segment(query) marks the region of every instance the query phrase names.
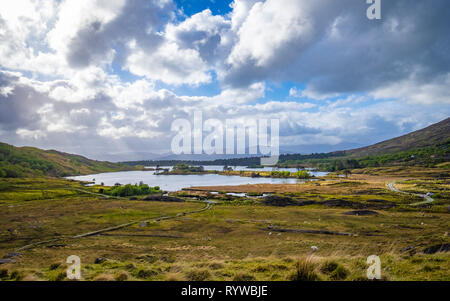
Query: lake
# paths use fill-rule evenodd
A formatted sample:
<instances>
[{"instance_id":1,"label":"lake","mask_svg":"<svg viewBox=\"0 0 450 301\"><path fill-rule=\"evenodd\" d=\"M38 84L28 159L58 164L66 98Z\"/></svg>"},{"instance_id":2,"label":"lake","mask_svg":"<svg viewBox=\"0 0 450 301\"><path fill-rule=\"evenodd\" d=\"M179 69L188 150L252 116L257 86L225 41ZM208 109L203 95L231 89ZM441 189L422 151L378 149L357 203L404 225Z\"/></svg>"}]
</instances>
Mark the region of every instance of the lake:
<instances>
[{"instance_id":1,"label":"lake","mask_svg":"<svg viewBox=\"0 0 450 301\"><path fill-rule=\"evenodd\" d=\"M112 186L117 183L124 184L134 184L142 182L151 186L159 186L162 190L169 191L177 191L185 188L199 186L215 186L234 185L257 184L288 184L303 183L305 180L299 179L257 178L234 176L224 176L215 174L195 175L154 175L155 171L128 171L124 172L103 173L91 175L67 177L70 179L84 181L91 181L97 184L103 183L108 186ZM205 166L205 170L222 170L224 166ZM322 176L328 174L325 172L309 171L311 175ZM238 166L233 170L247 170L246 167ZM270 169L248 169L251 170L272 170ZM286 170L291 171L291 169L284 169L280 168L279 170ZM172 168L170 165L163 168ZM297 171L297 169L292 169L292 171ZM210 169L214 167L216 169Z\"/></svg>"}]
</instances>

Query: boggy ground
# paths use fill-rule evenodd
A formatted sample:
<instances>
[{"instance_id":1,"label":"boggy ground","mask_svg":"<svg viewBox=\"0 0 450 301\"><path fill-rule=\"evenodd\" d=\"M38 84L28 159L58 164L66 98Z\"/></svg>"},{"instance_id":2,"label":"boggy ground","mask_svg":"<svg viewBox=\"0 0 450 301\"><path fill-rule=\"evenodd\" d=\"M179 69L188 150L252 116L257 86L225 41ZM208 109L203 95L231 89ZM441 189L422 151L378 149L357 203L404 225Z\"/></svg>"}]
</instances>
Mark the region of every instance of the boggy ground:
<instances>
[{"instance_id":1,"label":"boggy ground","mask_svg":"<svg viewBox=\"0 0 450 301\"><path fill-rule=\"evenodd\" d=\"M377 176L370 176L371 170L363 170L346 178L329 176L327 181L318 181L292 185L256 185L236 187L220 187L198 188L188 192L190 197L197 195L208 196L205 191L264 192L276 194L282 199L298 202L309 200L315 201L312 205L296 206L282 206L266 205L263 198L220 198L221 194L215 197L215 203L209 210L188 214L206 207L204 203L186 197L187 202L175 203L107 198L93 194L99 189L84 187L76 182L57 179L34 179L0 180L0 255L5 263L0 265L0 277L4 280L65 280L66 258L71 255L80 256L83 280L366 280L367 256L376 255L381 257L382 277L386 280L450 280L450 257L448 251L428 255L423 252L427 247L450 243L448 234L450 225L448 188L449 182L446 170L422 174L405 170L387 174L377 168ZM435 202L421 207L409 206L421 198L390 191L386 184L396 180L396 187L404 191L436 193ZM76 235L125 223L139 221L129 227L81 238L71 238ZM20 251L18 249L29 243L55 239L59 240ZM375 213L368 215L349 215L360 207L353 204L364 204L363 209ZM380 209L386 202L396 205ZM163 215L173 219L160 219ZM342 232L350 235L334 235Z\"/></svg>"}]
</instances>

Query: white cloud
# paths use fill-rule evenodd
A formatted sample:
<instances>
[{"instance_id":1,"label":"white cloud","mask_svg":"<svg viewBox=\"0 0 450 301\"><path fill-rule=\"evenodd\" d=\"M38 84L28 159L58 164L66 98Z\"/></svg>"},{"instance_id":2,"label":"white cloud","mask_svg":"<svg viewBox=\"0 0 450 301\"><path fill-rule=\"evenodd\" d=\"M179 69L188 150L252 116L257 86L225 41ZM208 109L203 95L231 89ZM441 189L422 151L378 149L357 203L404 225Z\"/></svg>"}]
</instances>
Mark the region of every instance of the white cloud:
<instances>
[{"instance_id":1,"label":"white cloud","mask_svg":"<svg viewBox=\"0 0 450 301\"><path fill-rule=\"evenodd\" d=\"M370 143L428 125L445 117L449 114L450 59L447 51L448 19L445 13L447 2L437 0L437 6L427 7L427 15L422 4L400 0L384 3L384 22L370 23L365 17L366 4L348 0L337 1L237 0L232 3L233 10L227 15L214 15L208 9L191 16L180 16L171 0L150 1L146 0L44 1L2 1L0 9L0 139L18 143L57 148L91 155L144 149L153 152L168 152L171 134L170 125L175 118L192 118L194 110L202 110L204 118L227 119L276 118L280 120L282 143L295 145L324 144L339 146L348 142ZM281 98L267 88L286 81L304 89L292 88L287 99ZM212 96L211 89L218 89Z\"/></svg>"},{"instance_id":2,"label":"white cloud","mask_svg":"<svg viewBox=\"0 0 450 301\"><path fill-rule=\"evenodd\" d=\"M313 20L307 20L310 7L304 0L300 2L285 0L269 0L265 2L258 2L253 5L238 31L239 40L233 49L227 60L232 66L239 66L250 60L254 61L255 65L260 67L270 64L274 61L280 59L283 51L288 43L294 43L293 46L299 51L313 39L314 25Z\"/></svg>"},{"instance_id":3,"label":"white cloud","mask_svg":"<svg viewBox=\"0 0 450 301\"><path fill-rule=\"evenodd\" d=\"M397 82L378 88L370 93L373 97L381 99L397 99L406 103L435 104L450 105L450 73L437 78L431 82L423 83L412 78Z\"/></svg>"},{"instance_id":4,"label":"white cloud","mask_svg":"<svg viewBox=\"0 0 450 301\"><path fill-rule=\"evenodd\" d=\"M208 67L200 57L197 51L190 49L180 49L176 43L167 42L162 45L153 53L149 53L143 50L137 50L127 58L126 67L134 74L146 77L153 80L160 80L169 84L179 85L185 83L194 85L198 85L204 83L209 83L211 80L211 76L208 72Z\"/></svg>"}]
</instances>

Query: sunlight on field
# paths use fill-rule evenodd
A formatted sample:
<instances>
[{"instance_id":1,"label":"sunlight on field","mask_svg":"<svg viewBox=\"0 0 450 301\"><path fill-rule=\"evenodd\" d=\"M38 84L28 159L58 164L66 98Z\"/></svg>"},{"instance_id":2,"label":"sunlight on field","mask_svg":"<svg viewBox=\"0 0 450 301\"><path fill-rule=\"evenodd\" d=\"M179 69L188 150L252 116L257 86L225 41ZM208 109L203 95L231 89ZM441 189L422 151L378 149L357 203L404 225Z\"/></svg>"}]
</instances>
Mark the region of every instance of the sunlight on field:
<instances>
[{"instance_id":1,"label":"sunlight on field","mask_svg":"<svg viewBox=\"0 0 450 301\"><path fill-rule=\"evenodd\" d=\"M268 190L294 202L315 201L314 205L282 206L264 204L261 198L231 197L225 194L210 195L207 191L226 190L226 187L211 187L174 194L192 201L195 196L208 196L216 202L210 210L189 214L206 206L197 201L176 203L108 198L96 195L98 187L84 187L77 182L47 179L11 180L2 181L0 194L3 207L0 216L0 256L4 256L30 243L53 240L47 243L21 251L0 267L0 274L3 279L22 280L63 280L66 267L65 260L70 254L81 257L83 279L88 280L299 280L304 277L314 280L364 280L367 265L365 261L370 254L381 256L383 280L450 280L450 259L448 253L422 254L424 248L449 242L448 232L449 218L447 209L450 204L446 181L427 179L403 180L398 188L417 190L417 185L428 191L441 191L435 204L422 208L412 208L409 204L414 201L410 196L393 192L385 187L387 178L357 174L345 179L334 179L297 185L256 185L233 187L233 191L259 192ZM130 226L78 239L73 236L130 222L137 221ZM370 215L348 215L359 208L366 208Z\"/></svg>"}]
</instances>

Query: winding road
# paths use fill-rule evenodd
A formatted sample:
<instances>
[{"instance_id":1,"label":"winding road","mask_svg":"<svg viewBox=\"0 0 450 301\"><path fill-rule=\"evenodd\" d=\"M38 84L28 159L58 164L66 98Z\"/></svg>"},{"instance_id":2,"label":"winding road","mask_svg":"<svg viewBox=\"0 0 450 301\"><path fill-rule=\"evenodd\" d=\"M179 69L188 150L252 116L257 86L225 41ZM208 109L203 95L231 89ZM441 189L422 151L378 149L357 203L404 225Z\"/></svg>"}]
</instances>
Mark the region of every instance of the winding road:
<instances>
[{"instance_id":1,"label":"winding road","mask_svg":"<svg viewBox=\"0 0 450 301\"><path fill-rule=\"evenodd\" d=\"M406 192L402 191L398 189L394 186L395 182L396 181L388 183L389 190L400 193L412 195L424 198L425 200L426 201L410 204L410 206L416 206L420 205L427 204L434 202L435 200L428 195L426 194L418 194Z\"/></svg>"}]
</instances>

